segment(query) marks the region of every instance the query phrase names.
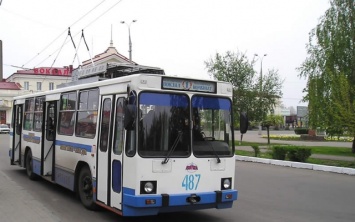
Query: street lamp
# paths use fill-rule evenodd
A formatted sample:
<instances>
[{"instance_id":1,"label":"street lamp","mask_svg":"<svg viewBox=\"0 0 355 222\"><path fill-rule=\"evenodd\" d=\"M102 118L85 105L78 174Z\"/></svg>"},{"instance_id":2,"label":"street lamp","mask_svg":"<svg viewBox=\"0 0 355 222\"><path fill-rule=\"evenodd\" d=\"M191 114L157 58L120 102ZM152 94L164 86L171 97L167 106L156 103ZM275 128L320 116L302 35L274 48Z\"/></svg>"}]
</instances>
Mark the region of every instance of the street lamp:
<instances>
[{"instance_id":1,"label":"street lamp","mask_svg":"<svg viewBox=\"0 0 355 222\"><path fill-rule=\"evenodd\" d=\"M125 21L121 21L120 23L125 24L127 25L129 34L129 60L132 61L132 45L130 32L130 28L131 24L137 21L138 20L132 20L128 25Z\"/></svg>"},{"instance_id":2,"label":"street lamp","mask_svg":"<svg viewBox=\"0 0 355 222\"><path fill-rule=\"evenodd\" d=\"M260 56L257 54L255 54L255 57L259 57L261 62L260 75L260 91L259 95L260 101L260 107L261 113L263 113L262 110L262 100L261 102L262 98L261 100L262 94L262 62L264 57L268 55L266 54L265 54L261 56ZM261 135L262 128L261 123L260 121L259 126L259 130L258 135Z\"/></svg>"}]
</instances>

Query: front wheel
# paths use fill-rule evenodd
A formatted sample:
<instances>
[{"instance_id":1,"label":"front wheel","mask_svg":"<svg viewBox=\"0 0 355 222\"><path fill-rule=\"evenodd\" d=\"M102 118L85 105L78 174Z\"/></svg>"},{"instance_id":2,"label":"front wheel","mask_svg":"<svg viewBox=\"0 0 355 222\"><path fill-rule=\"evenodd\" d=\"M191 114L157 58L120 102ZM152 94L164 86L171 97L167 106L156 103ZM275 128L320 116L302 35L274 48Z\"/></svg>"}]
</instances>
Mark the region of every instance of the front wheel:
<instances>
[{"instance_id":1,"label":"front wheel","mask_svg":"<svg viewBox=\"0 0 355 222\"><path fill-rule=\"evenodd\" d=\"M85 167L82 168L79 175L78 185L77 189L79 197L81 201L85 208L92 210L96 210L97 209L97 205L95 203L93 199L93 186L91 173L89 168L85 166Z\"/></svg>"},{"instance_id":2,"label":"front wheel","mask_svg":"<svg viewBox=\"0 0 355 222\"><path fill-rule=\"evenodd\" d=\"M26 172L28 177L32 180L36 180L37 179L37 175L33 172L33 163L32 154L31 150L29 150L26 155Z\"/></svg>"}]
</instances>

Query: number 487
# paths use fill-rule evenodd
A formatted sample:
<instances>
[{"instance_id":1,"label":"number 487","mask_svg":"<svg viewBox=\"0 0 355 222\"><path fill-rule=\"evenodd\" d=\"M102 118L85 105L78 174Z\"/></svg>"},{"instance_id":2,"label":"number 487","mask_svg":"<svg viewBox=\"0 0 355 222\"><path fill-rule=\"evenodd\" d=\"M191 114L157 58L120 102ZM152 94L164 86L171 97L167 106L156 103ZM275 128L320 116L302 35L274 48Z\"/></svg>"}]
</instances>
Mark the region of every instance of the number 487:
<instances>
[{"instance_id":1,"label":"number 487","mask_svg":"<svg viewBox=\"0 0 355 222\"><path fill-rule=\"evenodd\" d=\"M201 176L201 174L188 174L190 175L185 175L185 176L182 182L182 187L183 187L187 190L196 190L198 187Z\"/></svg>"}]
</instances>

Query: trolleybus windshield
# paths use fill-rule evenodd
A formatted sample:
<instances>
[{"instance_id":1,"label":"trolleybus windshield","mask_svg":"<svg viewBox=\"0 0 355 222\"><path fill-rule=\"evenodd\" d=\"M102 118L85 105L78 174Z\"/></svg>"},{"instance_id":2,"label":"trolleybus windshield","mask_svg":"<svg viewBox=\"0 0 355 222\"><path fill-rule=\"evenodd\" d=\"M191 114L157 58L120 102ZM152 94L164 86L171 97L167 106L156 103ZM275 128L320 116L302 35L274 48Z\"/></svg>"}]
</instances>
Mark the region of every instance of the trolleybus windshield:
<instances>
[{"instance_id":1,"label":"trolleybus windshield","mask_svg":"<svg viewBox=\"0 0 355 222\"><path fill-rule=\"evenodd\" d=\"M193 152L196 157L211 157L216 156L219 162L219 156L232 156L234 153L234 146L232 142L234 137L232 128L231 117L231 110L232 104L230 99L225 98L201 96L192 96L192 109L193 131Z\"/></svg>"},{"instance_id":2,"label":"trolleybus windshield","mask_svg":"<svg viewBox=\"0 0 355 222\"><path fill-rule=\"evenodd\" d=\"M190 155L190 136L189 127L190 123L189 118L189 99L187 95L183 94L164 93L142 92L139 97L139 140L139 146L138 151L141 156L148 157L152 156L155 157L166 157L171 150L170 157L185 157Z\"/></svg>"}]
</instances>

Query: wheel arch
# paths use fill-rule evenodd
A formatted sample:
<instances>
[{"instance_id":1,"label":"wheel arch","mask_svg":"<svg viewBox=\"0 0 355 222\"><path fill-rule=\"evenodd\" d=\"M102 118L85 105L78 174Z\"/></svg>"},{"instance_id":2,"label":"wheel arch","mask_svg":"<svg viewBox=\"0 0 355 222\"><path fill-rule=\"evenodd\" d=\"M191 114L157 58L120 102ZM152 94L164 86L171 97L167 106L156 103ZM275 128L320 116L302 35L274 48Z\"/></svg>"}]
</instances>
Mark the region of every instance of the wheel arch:
<instances>
[{"instance_id":1,"label":"wheel arch","mask_svg":"<svg viewBox=\"0 0 355 222\"><path fill-rule=\"evenodd\" d=\"M78 193L78 184L80 172L84 167L88 167L89 170L91 171L91 170L88 163L84 161L79 161L76 166L74 174L74 191L77 195Z\"/></svg>"},{"instance_id":2,"label":"wheel arch","mask_svg":"<svg viewBox=\"0 0 355 222\"><path fill-rule=\"evenodd\" d=\"M27 159L26 158L29 151L31 151L32 154L32 152L31 147L27 146L25 148L24 160L24 164L23 165L25 169L26 167L26 163Z\"/></svg>"}]
</instances>

